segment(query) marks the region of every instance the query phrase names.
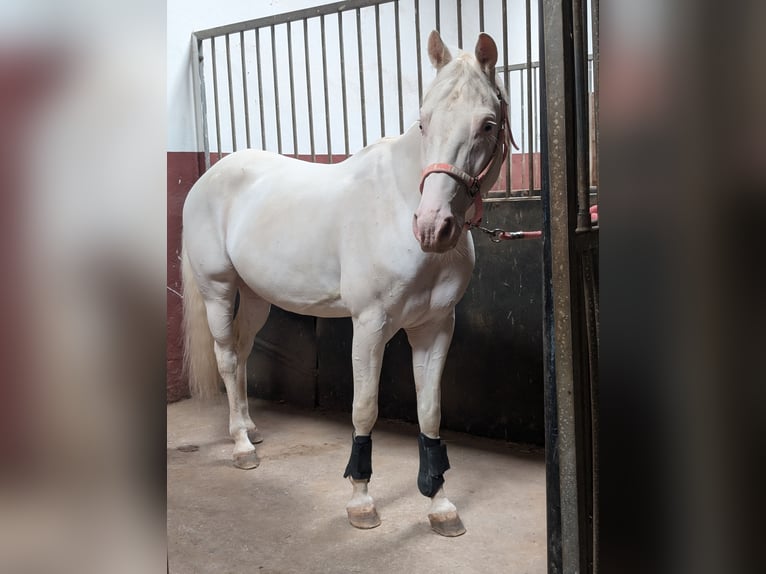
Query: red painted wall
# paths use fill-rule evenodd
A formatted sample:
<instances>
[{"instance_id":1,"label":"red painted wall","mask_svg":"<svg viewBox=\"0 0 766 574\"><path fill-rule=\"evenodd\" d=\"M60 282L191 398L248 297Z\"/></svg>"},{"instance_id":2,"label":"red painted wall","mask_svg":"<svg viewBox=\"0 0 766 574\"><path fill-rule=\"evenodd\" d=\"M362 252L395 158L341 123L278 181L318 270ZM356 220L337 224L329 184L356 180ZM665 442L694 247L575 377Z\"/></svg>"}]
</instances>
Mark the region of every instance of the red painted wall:
<instances>
[{"instance_id":1,"label":"red painted wall","mask_svg":"<svg viewBox=\"0 0 766 574\"><path fill-rule=\"evenodd\" d=\"M180 296L182 292L179 255L181 251L182 214L183 204L187 194L199 176L199 154L195 152L167 152L167 282L168 286L167 297L167 402L173 402L189 396L188 382L182 372L183 349L182 344L182 300Z\"/></svg>"}]
</instances>

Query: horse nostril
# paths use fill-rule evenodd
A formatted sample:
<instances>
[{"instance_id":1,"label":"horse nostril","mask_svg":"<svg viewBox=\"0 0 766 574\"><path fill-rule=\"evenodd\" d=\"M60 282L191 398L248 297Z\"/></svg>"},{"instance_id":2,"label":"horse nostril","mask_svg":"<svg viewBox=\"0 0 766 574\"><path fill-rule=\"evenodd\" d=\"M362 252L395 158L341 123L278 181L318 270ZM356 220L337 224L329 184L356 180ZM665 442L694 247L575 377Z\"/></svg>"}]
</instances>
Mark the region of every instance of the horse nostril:
<instances>
[{"instance_id":1,"label":"horse nostril","mask_svg":"<svg viewBox=\"0 0 766 574\"><path fill-rule=\"evenodd\" d=\"M454 218L450 216L450 217L445 218L437 236L438 241L444 241L448 239L451 235L454 222Z\"/></svg>"}]
</instances>

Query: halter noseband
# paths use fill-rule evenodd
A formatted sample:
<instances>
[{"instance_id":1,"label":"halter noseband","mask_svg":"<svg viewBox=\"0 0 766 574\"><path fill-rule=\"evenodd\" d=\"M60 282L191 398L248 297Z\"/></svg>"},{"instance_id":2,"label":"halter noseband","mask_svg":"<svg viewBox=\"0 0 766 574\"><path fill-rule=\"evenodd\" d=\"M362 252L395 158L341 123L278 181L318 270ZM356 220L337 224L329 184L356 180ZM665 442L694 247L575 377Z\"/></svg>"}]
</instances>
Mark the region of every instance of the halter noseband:
<instances>
[{"instance_id":1,"label":"halter noseband","mask_svg":"<svg viewBox=\"0 0 766 574\"><path fill-rule=\"evenodd\" d=\"M483 213L483 206L481 194L481 189L488 175L500 157L499 165L506 161L510 144L518 149L511 133L507 110L508 105L498 88L497 96L501 104L500 111L499 132L492 156L482 171L476 176L472 176L459 168L447 163L432 163L423 170L419 187L420 193L422 194L425 181L428 176L434 173L443 173L451 177L464 185L468 194L474 201L474 217L465 223L466 227L477 225L481 220ZM502 153L497 153L499 148Z\"/></svg>"}]
</instances>

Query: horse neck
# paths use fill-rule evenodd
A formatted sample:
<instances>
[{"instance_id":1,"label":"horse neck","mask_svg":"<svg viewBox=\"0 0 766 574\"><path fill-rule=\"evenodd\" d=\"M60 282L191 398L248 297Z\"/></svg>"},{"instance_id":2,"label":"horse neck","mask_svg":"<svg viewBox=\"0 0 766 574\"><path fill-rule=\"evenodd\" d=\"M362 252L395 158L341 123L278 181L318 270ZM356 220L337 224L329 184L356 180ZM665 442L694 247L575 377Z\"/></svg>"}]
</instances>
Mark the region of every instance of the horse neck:
<instances>
[{"instance_id":1,"label":"horse neck","mask_svg":"<svg viewBox=\"0 0 766 574\"><path fill-rule=\"evenodd\" d=\"M393 165L391 166L397 182L397 190L408 203L420 203L419 184L422 170L421 151L421 135L417 122L393 142L391 156Z\"/></svg>"}]
</instances>

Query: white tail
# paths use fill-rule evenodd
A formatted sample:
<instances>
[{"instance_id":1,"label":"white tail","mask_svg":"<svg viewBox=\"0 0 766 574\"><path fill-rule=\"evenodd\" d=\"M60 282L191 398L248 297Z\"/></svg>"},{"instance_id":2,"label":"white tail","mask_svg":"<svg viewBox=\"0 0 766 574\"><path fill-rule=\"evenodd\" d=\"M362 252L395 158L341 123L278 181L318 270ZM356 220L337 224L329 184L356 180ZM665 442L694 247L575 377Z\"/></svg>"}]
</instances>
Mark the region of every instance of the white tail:
<instances>
[{"instance_id":1,"label":"white tail","mask_svg":"<svg viewBox=\"0 0 766 574\"><path fill-rule=\"evenodd\" d=\"M222 381L219 374L214 349L214 341L208 325L206 309L196 281L185 249L182 249L183 317L184 343L184 370L188 376L189 385L192 396L204 399L209 399L219 394Z\"/></svg>"}]
</instances>

